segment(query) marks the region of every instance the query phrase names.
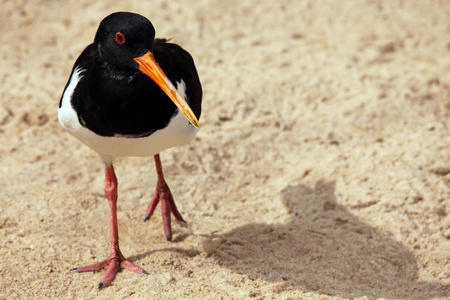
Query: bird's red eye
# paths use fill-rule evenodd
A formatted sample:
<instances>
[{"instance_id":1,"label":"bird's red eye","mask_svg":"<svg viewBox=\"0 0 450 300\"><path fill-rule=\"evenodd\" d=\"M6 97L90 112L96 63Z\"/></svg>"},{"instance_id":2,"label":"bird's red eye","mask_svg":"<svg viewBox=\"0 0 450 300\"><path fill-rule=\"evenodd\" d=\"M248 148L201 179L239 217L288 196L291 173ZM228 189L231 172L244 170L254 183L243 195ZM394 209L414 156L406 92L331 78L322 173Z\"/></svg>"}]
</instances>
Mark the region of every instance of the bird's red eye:
<instances>
[{"instance_id":1,"label":"bird's red eye","mask_svg":"<svg viewBox=\"0 0 450 300\"><path fill-rule=\"evenodd\" d=\"M125 42L125 37L121 32L117 32L115 35L115 39L117 43L122 44Z\"/></svg>"}]
</instances>

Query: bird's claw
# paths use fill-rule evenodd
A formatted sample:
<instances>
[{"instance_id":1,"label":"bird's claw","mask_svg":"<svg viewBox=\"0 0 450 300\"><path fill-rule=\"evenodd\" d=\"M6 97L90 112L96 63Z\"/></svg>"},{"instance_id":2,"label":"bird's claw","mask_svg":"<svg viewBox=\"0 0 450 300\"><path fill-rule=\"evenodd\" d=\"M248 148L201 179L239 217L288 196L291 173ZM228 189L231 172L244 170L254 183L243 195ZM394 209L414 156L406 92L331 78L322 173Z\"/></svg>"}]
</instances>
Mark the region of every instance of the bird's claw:
<instances>
[{"instance_id":1,"label":"bird's claw","mask_svg":"<svg viewBox=\"0 0 450 300\"><path fill-rule=\"evenodd\" d=\"M150 219L153 214L158 203L161 202L162 219L163 223L164 233L168 242L172 240L171 213L176 219L184 223L187 223L182 217L177 208L170 189L166 183L158 181L156 190L154 195L148 206L144 220L144 222Z\"/></svg>"},{"instance_id":2,"label":"bird's claw","mask_svg":"<svg viewBox=\"0 0 450 300\"><path fill-rule=\"evenodd\" d=\"M127 269L134 272L138 274L143 274L150 275L147 271L125 259L120 255L122 257L114 257L104 261L95 264L79 267L72 268L71 271L82 272L97 272L104 269L104 273L97 288L100 289L109 286L114 279L117 273L123 269Z\"/></svg>"}]
</instances>

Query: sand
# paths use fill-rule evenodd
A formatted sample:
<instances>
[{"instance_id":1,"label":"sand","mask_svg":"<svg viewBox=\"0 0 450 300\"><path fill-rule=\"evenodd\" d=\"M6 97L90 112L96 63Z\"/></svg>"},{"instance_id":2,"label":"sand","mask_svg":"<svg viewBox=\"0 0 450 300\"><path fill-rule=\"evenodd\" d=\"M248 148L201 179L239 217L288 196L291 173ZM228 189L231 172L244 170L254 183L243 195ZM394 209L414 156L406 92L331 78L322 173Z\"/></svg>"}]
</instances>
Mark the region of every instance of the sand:
<instances>
[{"instance_id":1,"label":"sand","mask_svg":"<svg viewBox=\"0 0 450 300\"><path fill-rule=\"evenodd\" d=\"M0 1L0 299L64 298L93 299L319 299L365 298L413 299L450 298L450 22L450 7L447 1L282 1L157 1L4 1ZM122 271L108 289L96 289L102 273L73 273L70 268L103 260L109 252L108 204L103 195L104 179L100 157L60 128L57 119L58 103L76 57L92 41L99 21L113 11L137 11L152 20L159 37L168 37L188 50L194 57L204 89L202 127L196 139L188 146L167 150L161 154L165 175L187 224L174 223L174 242L164 241L160 211L148 222L143 222L145 210L156 185L153 158L121 158L115 163L119 184L118 218L121 247L124 255L151 274L147 276Z\"/></svg>"}]
</instances>

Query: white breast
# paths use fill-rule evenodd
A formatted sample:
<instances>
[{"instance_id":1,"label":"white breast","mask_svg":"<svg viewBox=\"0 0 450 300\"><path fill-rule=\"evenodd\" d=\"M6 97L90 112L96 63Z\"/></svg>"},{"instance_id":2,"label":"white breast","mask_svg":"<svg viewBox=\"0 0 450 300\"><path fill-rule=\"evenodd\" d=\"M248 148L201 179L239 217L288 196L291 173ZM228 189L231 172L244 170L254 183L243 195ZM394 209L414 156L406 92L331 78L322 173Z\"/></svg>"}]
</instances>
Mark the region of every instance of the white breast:
<instances>
[{"instance_id":1,"label":"white breast","mask_svg":"<svg viewBox=\"0 0 450 300\"><path fill-rule=\"evenodd\" d=\"M118 135L113 137L106 137L98 135L84 127L80 124L77 114L71 104L71 97L78 83L82 77L83 70L77 67L72 74L71 78L62 98L62 103L59 109L58 114L59 123L64 129L72 134L82 142L105 158L109 158L129 156L152 156L168 148L180 146L187 144L195 138L197 131L195 127L191 125L187 119L179 110L166 127L146 137L136 138L130 138ZM187 87L182 79L181 82L177 82L177 91L186 99L185 91Z\"/></svg>"}]
</instances>

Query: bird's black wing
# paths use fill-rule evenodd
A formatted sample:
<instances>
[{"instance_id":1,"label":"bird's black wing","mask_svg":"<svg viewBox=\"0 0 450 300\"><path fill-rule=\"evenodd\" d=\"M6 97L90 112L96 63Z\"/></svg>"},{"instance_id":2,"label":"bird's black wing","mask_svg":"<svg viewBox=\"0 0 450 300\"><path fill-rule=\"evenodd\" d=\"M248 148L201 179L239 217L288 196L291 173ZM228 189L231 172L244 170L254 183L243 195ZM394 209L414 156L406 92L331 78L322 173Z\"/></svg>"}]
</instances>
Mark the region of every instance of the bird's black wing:
<instances>
[{"instance_id":1,"label":"bird's black wing","mask_svg":"<svg viewBox=\"0 0 450 300\"><path fill-rule=\"evenodd\" d=\"M89 44L91 45L87 46L78 58L75 63L72 69L70 78L69 79L65 86L64 90L65 91L70 82L70 80L76 68L80 68L84 70L87 70L92 63L94 59L95 53L95 48L94 44ZM59 108L61 108L62 100L63 95L64 95L63 91L63 94L61 97L59 105Z\"/></svg>"},{"instance_id":2,"label":"bird's black wing","mask_svg":"<svg viewBox=\"0 0 450 300\"><path fill-rule=\"evenodd\" d=\"M188 99L186 100L197 118L200 119L201 111L202 93L202 89L200 81L192 56L180 46L172 43L168 43L166 39L154 39L153 54L155 59L174 85L177 86L177 82L183 80L186 86L186 94Z\"/></svg>"}]
</instances>

